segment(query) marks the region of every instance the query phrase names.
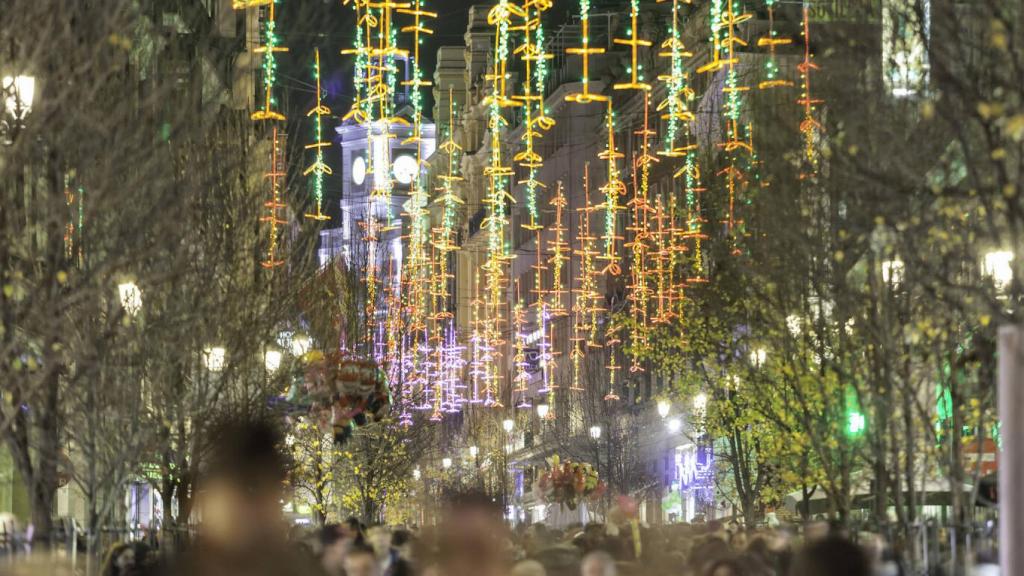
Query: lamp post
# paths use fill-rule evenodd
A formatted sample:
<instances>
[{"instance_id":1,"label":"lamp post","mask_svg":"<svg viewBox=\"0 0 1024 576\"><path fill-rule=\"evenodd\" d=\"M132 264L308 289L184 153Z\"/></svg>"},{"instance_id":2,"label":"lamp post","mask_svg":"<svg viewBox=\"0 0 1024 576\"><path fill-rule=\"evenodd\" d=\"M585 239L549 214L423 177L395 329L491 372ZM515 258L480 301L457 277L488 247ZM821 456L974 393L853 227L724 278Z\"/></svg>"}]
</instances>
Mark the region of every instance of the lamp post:
<instances>
[{"instance_id":1,"label":"lamp post","mask_svg":"<svg viewBox=\"0 0 1024 576\"><path fill-rule=\"evenodd\" d=\"M547 419L550 413L550 407L547 403L542 403L537 405L536 411L540 419L544 420Z\"/></svg>"},{"instance_id":2,"label":"lamp post","mask_svg":"<svg viewBox=\"0 0 1024 576\"><path fill-rule=\"evenodd\" d=\"M226 357L226 352L225 348L218 346L204 348L204 366L211 372L219 372L224 369Z\"/></svg>"},{"instance_id":3,"label":"lamp post","mask_svg":"<svg viewBox=\"0 0 1024 576\"><path fill-rule=\"evenodd\" d=\"M760 368L764 363L766 359L767 353L764 348L757 348L752 350L750 354L750 359L755 368Z\"/></svg>"},{"instance_id":4,"label":"lamp post","mask_svg":"<svg viewBox=\"0 0 1024 576\"><path fill-rule=\"evenodd\" d=\"M0 119L0 132L3 136L4 145L13 145L19 131L23 128L25 119L32 109L36 87L35 77L27 75L18 75L16 76L6 76L0 79L0 96L2 96L3 110L3 115Z\"/></svg>"},{"instance_id":5,"label":"lamp post","mask_svg":"<svg viewBox=\"0 0 1024 576\"><path fill-rule=\"evenodd\" d=\"M268 374L274 374L280 367L283 356L282 352L276 349L267 349L264 353L264 364Z\"/></svg>"},{"instance_id":6,"label":"lamp post","mask_svg":"<svg viewBox=\"0 0 1024 576\"><path fill-rule=\"evenodd\" d=\"M310 351L312 344L310 337L304 334L298 333L291 337L291 352L295 357L300 358Z\"/></svg>"},{"instance_id":7,"label":"lamp post","mask_svg":"<svg viewBox=\"0 0 1024 576\"><path fill-rule=\"evenodd\" d=\"M121 306L129 316L134 317L141 311L142 303L142 291L133 281L127 281L118 284L118 293Z\"/></svg>"},{"instance_id":8,"label":"lamp post","mask_svg":"<svg viewBox=\"0 0 1024 576\"><path fill-rule=\"evenodd\" d=\"M1000 250L986 253L983 258L982 267L984 275L990 277L998 291L1003 292L1010 286L1014 275L1012 265L1014 254L1009 251Z\"/></svg>"},{"instance_id":9,"label":"lamp post","mask_svg":"<svg viewBox=\"0 0 1024 576\"><path fill-rule=\"evenodd\" d=\"M671 403L666 399L660 399L657 403L657 412L661 418L666 418L670 411L671 407Z\"/></svg>"}]
</instances>

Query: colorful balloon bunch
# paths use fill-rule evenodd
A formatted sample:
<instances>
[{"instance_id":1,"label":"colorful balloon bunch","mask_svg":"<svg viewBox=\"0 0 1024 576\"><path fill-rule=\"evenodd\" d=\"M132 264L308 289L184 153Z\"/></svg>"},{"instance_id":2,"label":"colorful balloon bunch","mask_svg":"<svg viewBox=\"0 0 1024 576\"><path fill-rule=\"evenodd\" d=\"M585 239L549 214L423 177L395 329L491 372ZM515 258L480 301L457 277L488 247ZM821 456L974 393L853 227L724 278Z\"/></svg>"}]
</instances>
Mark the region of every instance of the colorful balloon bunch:
<instances>
[{"instance_id":1,"label":"colorful balloon bunch","mask_svg":"<svg viewBox=\"0 0 1024 576\"><path fill-rule=\"evenodd\" d=\"M344 443L350 436L354 428L382 420L387 415L391 400L385 373L373 362L340 352L334 352L309 359L305 380L305 389L310 401L310 414L324 433L332 433L336 444Z\"/></svg>"},{"instance_id":2,"label":"colorful balloon bunch","mask_svg":"<svg viewBox=\"0 0 1024 576\"><path fill-rule=\"evenodd\" d=\"M533 487L535 497L539 500L546 503L556 503L565 506L571 510L575 510L579 503L584 499L594 501L601 497L606 490L606 485L599 479L597 471L590 464L567 461L562 462L556 454L548 460L549 470L540 475Z\"/></svg>"}]
</instances>

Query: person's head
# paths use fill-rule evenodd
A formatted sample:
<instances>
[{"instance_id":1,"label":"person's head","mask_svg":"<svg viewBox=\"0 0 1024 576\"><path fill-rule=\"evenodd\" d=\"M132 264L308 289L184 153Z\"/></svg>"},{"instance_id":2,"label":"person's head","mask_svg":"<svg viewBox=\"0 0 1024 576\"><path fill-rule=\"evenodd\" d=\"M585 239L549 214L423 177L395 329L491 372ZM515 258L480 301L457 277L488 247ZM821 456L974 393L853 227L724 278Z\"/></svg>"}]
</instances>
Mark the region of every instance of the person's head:
<instances>
[{"instance_id":1,"label":"person's head","mask_svg":"<svg viewBox=\"0 0 1024 576\"><path fill-rule=\"evenodd\" d=\"M514 565L511 572L511 576L546 576L546 571L543 564L535 560L523 560Z\"/></svg>"},{"instance_id":2,"label":"person's head","mask_svg":"<svg viewBox=\"0 0 1024 576\"><path fill-rule=\"evenodd\" d=\"M142 574L148 560L148 547L141 543L119 543L112 546L108 552L104 561L102 572L104 576L131 576Z\"/></svg>"},{"instance_id":3,"label":"person's head","mask_svg":"<svg viewBox=\"0 0 1024 576\"><path fill-rule=\"evenodd\" d=\"M617 570L615 562L611 555L603 551L594 551L585 555L581 563L581 576L616 576Z\"/></svg>"},{"instance_id":4,"label":"person's head","mask_svg":"<svg viewBox=\"0 0 1024 576\"><path fill-rule=\"evenodd\" d=\"M379 568L375 554L371 547L363 545L353 545L346 551L343 564L345 576L379 576Z\"/></svg>"},{"instance_id":5,"label":"person's head","mask_svg":"<svg viewBox=\"0 0 1024 576\"><path fill-rule=\"evenodd\" d=\"M439 532L438 551L440 560L443 564L442 571L449 576L488 576L504 572L505 543L507 528L503 520L501 507L485 494L478 492L468 492L455 495L448 500L443 520Z\"/></svg>"},{"instance_id":6,"label":"person's head","mask_svg":"<svg viewBox=\"0 0 1024 576\"><path fill-rule=\"evenodd\" d=\"M414 555L414 551L415 543L412 534L409 530L401 529L393 531L391 538L391 546L397 553L399 557L410 562Z\"/></svg>"},{"instance_id":7,"label":"person's head","mask_svg":"<svg viewBox=\"0 0 1024 576\"><path fill-rule=\"evenodd\" d=\"M383 559L390 553L392 535L389 529L384 526L376 525L369 528L366 535L368 545L372 548L378 559Z\"/></svg>"},{"instance_id":8,"label":"person's head","mask_svg":"<svg viewBox=\"0 0 1024 576\"><path fill-rule=\"evenodd\" d=\"M319 535L320 543L320 559L321 565L325 572L330 575L342 574L344 568L343 564L346 548L351 541L346 536L341 526L337 524L328 524L322 528Z\"/></svg>"},{"instance_id":9,"label":"person's head","mask_svg":"<svg viewBox=\"0 0 1024 576\"><path fill-rule=\"evenodd\" d=\"M846 539L832 536L810 543L795 556L790 572L791 576L871 576L872 570L868 556L862 548Z\"/></svg>"},{"instance_id":10,"label":"person's head","mask_svg":"<svg viewBox=\"0 0 1024 576\"><path fill-rule=\"evenodd\" d=\"M281 543L285 540L286 528L280 504L287 467L285 456L281 450L282 438L277 428L268 421L237 420L226 422L214 428L211 437L213 441L209 463L199 479L198 503L203 515L203 529L205 538L217 546L239 549L259 547L271 542Z\"/></svg>"}]
</instances>

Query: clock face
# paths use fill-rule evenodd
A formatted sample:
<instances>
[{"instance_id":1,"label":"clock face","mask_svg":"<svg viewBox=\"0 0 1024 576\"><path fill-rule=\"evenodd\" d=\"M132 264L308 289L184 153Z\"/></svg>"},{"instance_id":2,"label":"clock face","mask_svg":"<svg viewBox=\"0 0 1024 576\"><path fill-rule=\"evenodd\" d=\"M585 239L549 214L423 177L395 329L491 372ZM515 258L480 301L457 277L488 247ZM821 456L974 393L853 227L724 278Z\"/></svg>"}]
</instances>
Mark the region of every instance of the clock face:
<instances>
[{"instance_id":1,"label":"clock face","mask_svg":"<svg viewBox=\"0 0 1024 576\"><path fill-rule=\"evenodd\" d=\"M364 182L366 174L366 164L364 158L361 156L357 156L353 161L351 166L352 174L352 180L355 185L360 185Z\"/></svg>"},{"instance_id":2,"label":"clock face","mask_svg":"<svg viewBox=\"0 0 1024 576\"><path fill-rule=\"evenodd\" d=\"M395 178L400 184L407 185L411 183L415 177L418 170L417 162L413 156L407 155L402 155L396 157L393 163L392 170Z\"/></svg>"}]
</instances>

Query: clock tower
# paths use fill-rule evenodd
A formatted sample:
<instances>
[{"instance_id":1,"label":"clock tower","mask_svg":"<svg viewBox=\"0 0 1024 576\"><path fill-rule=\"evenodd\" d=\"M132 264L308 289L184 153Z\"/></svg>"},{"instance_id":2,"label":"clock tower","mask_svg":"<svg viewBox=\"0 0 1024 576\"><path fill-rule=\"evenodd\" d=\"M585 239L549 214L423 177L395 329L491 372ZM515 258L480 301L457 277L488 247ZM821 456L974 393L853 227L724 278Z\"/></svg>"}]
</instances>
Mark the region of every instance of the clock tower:
<instances>
[{"instance_id":1,"label":"clock tower","mask_svg":"<svg viewBox=\"0 0 1024 576\"><path fill-rule=\"evenodd\" d=\"M411 187L418 173L426 170L426 163L436 148L436 128L432 121L424 119L421 126L421 139L419 144L420 164L417 164L417 143L408 141L413 133L412 119L413 111L406 94L400 92L397 96L396 120L387 126L347 121L336 128L338 142L342 157L342 170L341 227L321 230L320 265L342 256L349 265L363 238L363 228L371 215L375 215L386 230L380 239L381 249L397 257L400 263L403 206L410 196ZM383 179L390 179L391 193L391 206L385 206L371 196L371 189ZM372 136L385 133L386 128L389 138L376 138ZM382 164L388 164L387 171L377 169Z\"/></svg>"}]
</instances>

